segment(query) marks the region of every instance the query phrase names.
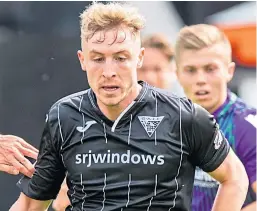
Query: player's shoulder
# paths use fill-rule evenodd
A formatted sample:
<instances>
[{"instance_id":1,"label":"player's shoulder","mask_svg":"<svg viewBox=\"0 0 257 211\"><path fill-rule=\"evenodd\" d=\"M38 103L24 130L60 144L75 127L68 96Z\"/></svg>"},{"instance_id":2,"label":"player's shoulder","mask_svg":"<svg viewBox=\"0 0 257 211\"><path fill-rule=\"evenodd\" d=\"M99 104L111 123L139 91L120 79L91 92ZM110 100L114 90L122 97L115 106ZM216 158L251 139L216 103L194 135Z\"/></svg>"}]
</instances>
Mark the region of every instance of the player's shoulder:
<instances>
[{"instance_id":1,"label":"player's shoulder","mask_svg":"<svg viewBox=\"0 0 257 211\"><path fill-rule=\"evenodd\" d=\"M248 149L252 149L256 147L256 135L257 121L256 108L253 107L249 105L241 99L239 98L238 97L233 106L233 114L234 118L233 119L233 123L235 130L233 131L236 138L235 139L237 143L236 148L236 150L239 154L240 150L243 150Z\"/></svg>"},{"instance_id":2,"label":"player's shoulder","mask_svg":"<svg viewBox=\"0 0 257 211\"><path fill-rule=\"evenodd\" d=\"M248 126L249 124L257 128L257 112L256 108L253 107L249 105L240 98L239 99L238 97L233 106L234 108L235 124L237 124L241 126L243 125L247 125Z\"/></svg>"},{"instance_id":3,"label":"player's shoulder","mask_svg":"<svg viewBox=\"0 0 257 211\"><path fill-rule=\"evenodd\" d=\"M78 109L80 107L81 101L87 97L87 94L89 90L88 88L87 90L85 90L68 95L56 101L50 108L48 113L49 117L51 116L55 117L58 115L59 115L60 110L64 112L64 113L67 112L67 109L74 108Z\"/></svg>"}]
</instances>

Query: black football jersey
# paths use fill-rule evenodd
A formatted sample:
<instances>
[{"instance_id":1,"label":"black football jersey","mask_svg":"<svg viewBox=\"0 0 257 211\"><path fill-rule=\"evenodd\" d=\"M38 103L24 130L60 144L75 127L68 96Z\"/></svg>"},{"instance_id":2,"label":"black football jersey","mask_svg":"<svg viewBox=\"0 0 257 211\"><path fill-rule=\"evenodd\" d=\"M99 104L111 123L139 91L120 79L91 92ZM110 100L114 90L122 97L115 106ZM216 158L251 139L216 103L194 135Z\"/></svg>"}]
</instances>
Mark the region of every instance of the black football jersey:
<instances>
[{"instance_id":1,"label":"black football jersey","mask_svg":"<svg viewBox=\"0 0 257 211\"><path fill-rule=\"evenodd\" d=\"M47 116L35 172L31 179L23 178L17 183L22 192L31 198L39 200L45 200L54 199L57 195L64 178L67 176L68 194L71 204L66 210L81 211L171 211L190 211L195 168L197 166L208 172L215 170L225 159L229 151L229 145L220 130L212 115L201 107L184 98L177 97L167 92L153 87L144 82L139 82L143 87L139 95L120 115L114 122L104 116L97 105L95 95L91 89L68 96L55 103L51 108Z\"/></svg>"}]
</instances>

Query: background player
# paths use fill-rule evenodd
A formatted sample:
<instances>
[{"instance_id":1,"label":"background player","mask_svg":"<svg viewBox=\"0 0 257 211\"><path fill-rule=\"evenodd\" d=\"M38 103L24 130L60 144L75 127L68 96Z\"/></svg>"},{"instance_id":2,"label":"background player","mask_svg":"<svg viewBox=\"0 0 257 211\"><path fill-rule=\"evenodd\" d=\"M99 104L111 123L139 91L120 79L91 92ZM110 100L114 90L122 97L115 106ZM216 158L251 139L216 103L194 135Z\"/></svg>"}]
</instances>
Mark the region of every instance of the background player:
<instances>
[{"instance_id":1,"label":"background player","mask_svg":"<svg viewBox=\"0 0 257 211\"><path fill-rule=\"evenodd\" d=\"M180 96L184 96L183 90L177 80L176 72L176 67L174 57L174 49L166 36L161 34L154 34L143 37L142 41L142 45L145 49L144 60L141 68L138 68L138 79L145 81L151 85L160 88L168 90Z\"/></svg>"},{"instance_id":2,"label":"background player","mask_svg":"<svg viewBox=\"0 0 257 211\"><path fill-rule=\"evenodd\" d=\"M174 51L166 37L160 34L153 34L155 35L146 36L142 41L142 45L145 49L144 60L141 68L138 68L138 79L143 80L147 82L153 86L158 87L164 89L171 89L174 80L176 80L176 75L175 71L176 69L174 59L173 60L174 55Z\"/></svg>"},{"instance_id":3,"label":"background player","mask_svg":"<svg viewBox=\"0 0 257 211\"><path fill-rule=\"evenodd\" d=\"M243 163L246 169L250 183L250 190L246 202L247 206L242 210L247 211L256 210L255 194L256 192L256 126L257 122L256 113L256 109L250 107L227 88L227 83L232 79L235 68L235 63L231 61L232 57L231 47L229 42L225 35L217 27L203 24L199 24L182 28L178 36L176 44L176 61L178 69L177 72L178 78L187 96L194 102L199 104L213 114L233 149ZM192 209L194 211L210 211L212 207L218 188L218 183L201 169L197 168L195 178Z\"/></svg>"}]
</instances>

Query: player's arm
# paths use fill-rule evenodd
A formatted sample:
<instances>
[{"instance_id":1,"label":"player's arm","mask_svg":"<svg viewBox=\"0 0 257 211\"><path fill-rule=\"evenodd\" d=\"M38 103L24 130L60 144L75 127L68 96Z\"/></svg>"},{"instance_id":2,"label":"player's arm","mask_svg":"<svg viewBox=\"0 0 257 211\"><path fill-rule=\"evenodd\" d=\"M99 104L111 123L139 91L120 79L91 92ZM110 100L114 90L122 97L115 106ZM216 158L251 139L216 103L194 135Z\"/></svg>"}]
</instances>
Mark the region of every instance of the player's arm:
<instances>
[{"instance_id":1,"label":"player's arm","mask_svg":"<svg viewBox=\"0 0 257 211\"><path fill-rule=\"evenodd\" d=\"M56 199L54 200L52 204L52 208L56 211L65 211L65 210L70 204L70 202L67 194L68 188L66 182L66 177L63 183Z\"/></svg>"},{"instance_id":2,"label":"player's arm","mask_svg":"<svg viewBox=\"0 0 257 211\"><path fill-rule=\"evenodd\" d=\"M242 209L241 211L256 211L257 206L256 202L257 201L253 202ZM251 187L255 194L256 194L256 180L251 186Z\"/></svg>"},{"instance_id":3,"label":"player's arm","mask_svg":"<svg viewBox=\"0 0 257 211\"><path fill-rule=\"evenodd\" d=\"M219 167L213 171L208 173L220 183L219 189L215 199L212 211L222 211L224 210L229 211L233 211L240 210L245 199L247 193L248 187L248 180L247 175L245 169L243 165L239 159L235 154L231 148L229 153L225 159ZM227 205L229 201L229 206Z\"/></svg>"},{"instance_id":4,"label":"player's arm","mask_svg":"<svg viewBox=\"0 0 257 211\"><path fill-rule=\"evenodd\" d=\"M210 174L221 183L221 185L214 203L213 211L240 211L245 200L249 183L245 169L243 165L239 159L230 148L229 144L224 135L220 130L218 125L213 116L200 106L194 104L193 107L192 125L193 135L191 145L192 143L192 157L193 163L201 168L206 172L211 172Z\"/></svg>"},{"instance_id":5,"label":"player's arm","mask_svg":"<svg viewBox=\"0 0 257 211\"><path fill-rule=\"evenodd\" d=\"M18 211L16 210L23 211L44 211L48 210L49 205L51 204L51 200L43 201L35 200L28 197L25 194L21 193L18 199L12 206L9 211Z\"/></svg>"},{"instance_id":6,"label":"player's arm","mask_svg":"<svg viewBox=\"0 0 257 211\"><path fill-rule=\"evenodd\" d=\"M13 204L12 211L20 210L20 207L24 208L24 210L36 211L45 210L49 204L52 199L55 199L59 191L64 178L66 170L63 163L60 150L61 150L62 139L60 136L60 131L58 119L58 114L60 117L60 122L63 115L57 111L53 108L47 119L40 144L38 157L35 166L35 171L31 179L27 177L22 177L17 184L21 191L21 195L17 201ZM15 209L15 207L19 207L19 209Z\"/></svg>"}]
</instances>

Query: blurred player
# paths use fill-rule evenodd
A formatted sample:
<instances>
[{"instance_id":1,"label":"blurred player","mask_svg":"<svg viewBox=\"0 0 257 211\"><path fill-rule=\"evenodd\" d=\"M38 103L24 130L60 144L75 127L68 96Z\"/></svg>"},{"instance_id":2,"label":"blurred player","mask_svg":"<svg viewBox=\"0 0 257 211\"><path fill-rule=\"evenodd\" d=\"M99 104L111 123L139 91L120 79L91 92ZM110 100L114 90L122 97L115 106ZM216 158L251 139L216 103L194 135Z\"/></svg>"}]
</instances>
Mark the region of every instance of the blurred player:
<instances>
[{"instance_id":1,"label":"blurred player","mask_svg":"<svg viewBox=\"0 0 257 211\"><path fill-rule=\"evenodd\" d=\"M172 46L169 42L166 36L159 34L155 34L144 37L142 41L142 45L145 49L144 60L141 68L138 68L138 79L145 81L151 85L160 88L164 89L169 90L173 93L179 96L184 96L183 90L180 85L176 79L177 77L175 71L176 68L174 58L174 51Z\"/></svg>"},{"instance_id":2,"label":"blurred player","mask_svg":"<svg viewBox=\"0 0 257 211\"><path fill-rule=\"evenodd\" d=\"M239 209L242 205L247 192L248 182L245 170L241 162L234 154L225 138L221 133L215 120L207 111L185 98L180 98L142 82L137 82L137 68L141 67L145 50L141 46L140 31L144 25L144 20L135 8L117 3L110 3L106 5L99 3L94 3L81 14L81 32L82 50L77 51L82 69L86 71L90 89L65 97L54 104L49 111L43 134L35 172L31 179L23 178L17 183L22 192L10 211L45 210L58 193L64 178L67 174L68 194L71 204L66 210L107 210L111 211L118 210L135 211L156 210L160 211L175 210L186 211L190 210L195 167L198 166L208 172L221 183L220 188L220 194L216 197L215 211L234 211ZM227 200L231 201L232 205L227 210Z\"/></svg>"},{"instance_id":3,"label":"blurred player","mask_svg":"<svg viewBox=\"0 0 257 211\"><path fill-rule=\"evenodd\" d=\"M176 80L175 68L174 55L173 49L168 41L165 36L158 34L145 37L142 41L142 45L145 49L144 60L141 68L138 68L138 79L143 80L149 83L150 85L164 89L171 89L174 80Z\"/></svg>"},{"instance_id":4,"label":"blurred player","mask_svg":"<svg viewBox=\"0 0 257 211\"><path fill-rule=\"evenodd\" d=\"M26 142L21 138L13 135L1 135L0 133L0 171L2 171L7 173L16 175L20 173L21 173L29 177L31 177L35 170L32 164L31 163L25 156L35 159L37 158L38 150L31 145Z\"/></svg>"},{"instance_id":5,"label":"blurred player","mask_svg":"<svg viewBox=\"0 0 257 211\"><path fill-rule=\"evenodd\" d=\"M231 61L232 56L230 43L224 34L216 27L209 25L200 24L182 28L179 34L176 45L176 61L178 69L177 73L179 81L184 89L186 95L194 102L202 106L214 115L222 130L229 142L231 146L246 168L252 191L256 192L256 123L257 125L256 109L250 107L233 93L227 89L227 83L232 79L235 68L235 63ZM219 185L217 181L201 170L197 167L194 185L192 211L210 211L212 207ZM250 205L241 210L246 211L251 211L256 210L255 196L251 199L250 193L245 203ZM231 206L232 201L228 200L228 206Z\"/></svg>"}]
</instances>

